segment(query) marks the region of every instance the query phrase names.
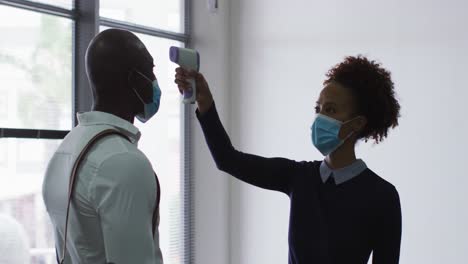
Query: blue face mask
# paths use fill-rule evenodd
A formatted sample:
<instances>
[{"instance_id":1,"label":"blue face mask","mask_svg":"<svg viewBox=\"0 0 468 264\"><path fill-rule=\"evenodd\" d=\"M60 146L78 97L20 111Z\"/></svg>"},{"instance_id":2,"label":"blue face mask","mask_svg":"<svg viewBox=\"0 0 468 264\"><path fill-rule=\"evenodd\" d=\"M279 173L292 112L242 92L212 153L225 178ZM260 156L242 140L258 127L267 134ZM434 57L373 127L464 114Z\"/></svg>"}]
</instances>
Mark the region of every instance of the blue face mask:
<instances>
[{"instance_id":1,"label":"blue face mask","mask_svg":"<svg viewBox=\"0 0 468 264\"><path fill-rule=\"evenodd\" d=\"M153 93L153 97L151 102L147 103L144 102L142 98L135 89L133 89L135 92L137 96L144 105L144 110L143 112L136 115L136 117L140 122L144 123L148 121L150 119L158 112L160 104L161 95L162 93L157 80L152 81L147 77L138 71L135 71L144 77L146 79L151 82L152 82Z\"/></svg>"},{"instance_id":2,"label":"blue face mask","mask_svg":"<svg viewBox=\"0 0 468 264\"><path fill-rule=\"evenodd\" d=\"M339 139L339 133L342 126L343 122L329 117L324 115L318 114L311 128L311 134L312 142L317 149L325 156L329 155L331 153L340 147L354 132L352 132L344 139Z\"/></svg>"}]
</instances>

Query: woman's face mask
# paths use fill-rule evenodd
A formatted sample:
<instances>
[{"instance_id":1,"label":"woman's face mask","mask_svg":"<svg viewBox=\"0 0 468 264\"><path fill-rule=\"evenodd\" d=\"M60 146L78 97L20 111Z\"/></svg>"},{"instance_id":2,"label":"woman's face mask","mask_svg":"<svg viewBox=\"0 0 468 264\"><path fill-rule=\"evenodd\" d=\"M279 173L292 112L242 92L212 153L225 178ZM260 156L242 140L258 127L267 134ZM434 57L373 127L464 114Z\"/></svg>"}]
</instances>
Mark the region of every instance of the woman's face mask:
<instances>
[{"instance_id":1,"label":"woman's face mask","mask_svg":"<svg viewBox=\"0 0 468 264\"><path fill-rule=\"evenodd\" d=\"M313 145L325 156L326 156L333 152L337 149L350 137L351 137L354 131L348 134L345 139L340 139L339 135L342 125L355 119L348 120L347 122L342 122L322 114L318 114L314 122L311 127L311 137Z\"/></svg>"}]
</instances>

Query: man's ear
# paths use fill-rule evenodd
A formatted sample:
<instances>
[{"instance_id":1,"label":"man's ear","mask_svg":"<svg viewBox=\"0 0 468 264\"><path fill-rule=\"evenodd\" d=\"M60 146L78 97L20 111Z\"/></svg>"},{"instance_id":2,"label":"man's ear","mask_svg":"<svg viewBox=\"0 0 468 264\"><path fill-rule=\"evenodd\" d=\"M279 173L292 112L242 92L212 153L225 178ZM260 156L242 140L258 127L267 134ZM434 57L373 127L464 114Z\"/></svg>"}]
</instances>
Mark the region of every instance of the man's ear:
<instances>
[{"instance_id":1,"label":"man's ear","mask_svg":"<svg viewBox=\"0 0 468 264\"><path fill-rule=\"evenodd\" d=\"M127 83L128 87L133 88L135 88L132 86L134 86L137 80L136 79L136 75L134 71L132 69L128 74L127 79Z\"/></svg>"}]
</instances>

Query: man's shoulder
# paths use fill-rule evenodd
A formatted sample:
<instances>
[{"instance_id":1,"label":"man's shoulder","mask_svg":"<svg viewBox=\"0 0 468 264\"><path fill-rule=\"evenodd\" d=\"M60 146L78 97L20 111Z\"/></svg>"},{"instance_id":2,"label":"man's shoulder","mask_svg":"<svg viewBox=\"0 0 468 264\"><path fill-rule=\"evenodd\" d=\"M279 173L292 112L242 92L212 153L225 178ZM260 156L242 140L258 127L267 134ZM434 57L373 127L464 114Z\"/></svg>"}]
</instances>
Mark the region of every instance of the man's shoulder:
<instances>
[{"instance_id":1,"label":"man's shoulder","mask_svg":"<svg viewBox=\"0 0 468 264\"><path fill-rule=\"evenodd\" d=\"M113 134L100 139L89 149L84 158L84 163L94 164L94 166L100 166L100 164L116 154L123 155L127 155L133 157L136 155L143 159L146 159L145 155L138 149L136 145L131 142L126 138L119 135ZM63 141L57 150L57 153L68 154L72 156L77 156L82 150L86 144L90 141L93 136L106 129L112 129L112 126L102 125L97 125L93 126L78 126L72 129L72 130Z\"/></svg>"},{"instance_id":2,"label":"man's shoulder","mask_svg":"<svg viewBox=\"0 0 468 264\"><path fill-rule=\"evenodd\" d=\"M136 151L125 151L108 153L99 163L95 163L97 166L97 170L98 174L109 173L110 171L114 172L111 174L125 174L126 171L129 174L144 174L153 173L151 164L145 155L138 150Z\"/></svg>"},{"instance_id":3,"label":"man's shoulder","mask_svg":"<svg viewBox=\"0 0 468 264\"><path fill-rule=\"evenodd\" d=\"M105 180L111 178L118 182L120 177L120 181L126 182L125 177L129 177L138 178L138 176L132 176L137 174L144 175L148 175L153 173L152 167L150 162L144 154L137 148L136 144L132 143L126 138L119 135L113 134L100 139L90 148L83 158L80 171L79 182L85 181L87 186L99 178ZM91 126L83 127L77 126L67 136L57 150L51 162L57 165L66 157L68 166L72 166L74 161L79 154L92 137L101 131L112 127L106 126Z\"/></svg>"},{"instance_id":4,"label":"man's shoulder","mask_svg":"<svg viewBox=\"0 0 468 264\"><path fill-rule=\"evenodd\" d=\"M99 165L108 160L115 158L116 155L121 156L128 157L130 160L135 158L147 160L145 155L138 149L136 145L129 141L125 138L119 135L110 135L101 139L92 146L86 158L93 163Z\"/></svg>"}]
</instances>

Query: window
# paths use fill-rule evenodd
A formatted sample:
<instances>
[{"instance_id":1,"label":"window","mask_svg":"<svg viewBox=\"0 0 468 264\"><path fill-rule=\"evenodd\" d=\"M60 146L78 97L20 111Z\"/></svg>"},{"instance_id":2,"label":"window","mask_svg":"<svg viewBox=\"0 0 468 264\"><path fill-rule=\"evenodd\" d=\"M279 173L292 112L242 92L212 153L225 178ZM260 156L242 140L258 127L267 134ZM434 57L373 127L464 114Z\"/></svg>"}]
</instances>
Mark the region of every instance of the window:
<instances>
[{"instance_id":1,"label":"window","mask_svg":"<svg viewBox=\"0 0 468 264\"><path fill-rule=\"evenodd\" d=\"M64 18L0 5L0 15L1 19L0 30L2 37L0 44L0 100L2 111L0 115L0 127L47 129L58 129L69 130L72 125L72 28L72 20Z\"/></svg>"},{"instance_id":2,"label":"window","mask_svg":"<svg viewBox=\"0 0 468 264\"><path fill-rule=\"evenodd\" d=\"M130 6L126 0L100 0L100 15L106 18L118 20L140 25L154 27L161 29L180 33L183 32L184 19L183 6L183 1L171 0L173 1L161 0L154 0L150 1L146 0L134 0Z\"/></svg>"},{"instance_id":3,"label":"window","mask_svg":"<svg viewBox=\"0 0 468 264\"><path fill-rule=\"evenodd\" d=\"M68 9L72 9L73 5L73 0L32 0L32 2L36 2L41 3L48 4L56 6L61 7Z\"/></svg>"},{"instance_id":4,"label":"window","mask_svg":"<svg viewBox=\"0 0 468 264\"><path fill-rule=\"evenodd\" d=\"M54 241L50 221L44 206L41 187L42 185L43 173L49 160L61 141L57 140L38 140L32 139L10 138L10 139L0 139L0 214L8 215L12 217L21 224L26 233L30 249L31 263L55 263Z\"/></svg>"},{"instance_id":5,"label":"window","mask_svg":"<svg viewBox=\"0 0 468 264\"><path fill-rule=\"evenodd\" d=\"M51 223L45 210L41 192L43 177L46 165L63 138L74 125L76 112L90 110L91 97L84 69L84 53L88 43L95 34L94 28L114 27L132 31L142 40L155 60L155 74L163 91L160 110L153 120L144 125L136 122L143 135L138 146L148 157L159 177L162 186L160 236L161 247L165 263L172 264L191 263L191 244L190 185L188 154L188 107L180 105L180 95L172 80L176 65L168 61L169 46L185 46L189 39L185 25L189 1L136 1L130 6L123 0L102 0L98 1L78 0L36 0L32 1L12 0L0 2L0 33L2 37L0 44L0 215L7 215L19 223L26 233L30 250L30 263L55 263L55 251Z\"/></svg>"},{"instance_id":6,"label":"window","mask_svg":"<svg viewBox=\"0 0 468 264\"><path fill-rule=\"evenodd\" d=\"M139 144L140 149L147 155L160 179L163 194L161 204L160 241L165 263L180 263L181 257L179 248L171 245L179 245L183 236L183 226L180 220L183 205L180 166L181 158L180 151L181 147L180 136L180 120L181 116L180 99L179 91L173 84L174 69L177 68L175 64L169 61L168 56L168 51L170 46L180 46L184 43L158 38L145 35L137 34L154 58L155 64L155 74L158 79L162 92L160 109L158 113L151 122L144 124L136 122L142 134Z\"/></svg>"}]
</instances>

